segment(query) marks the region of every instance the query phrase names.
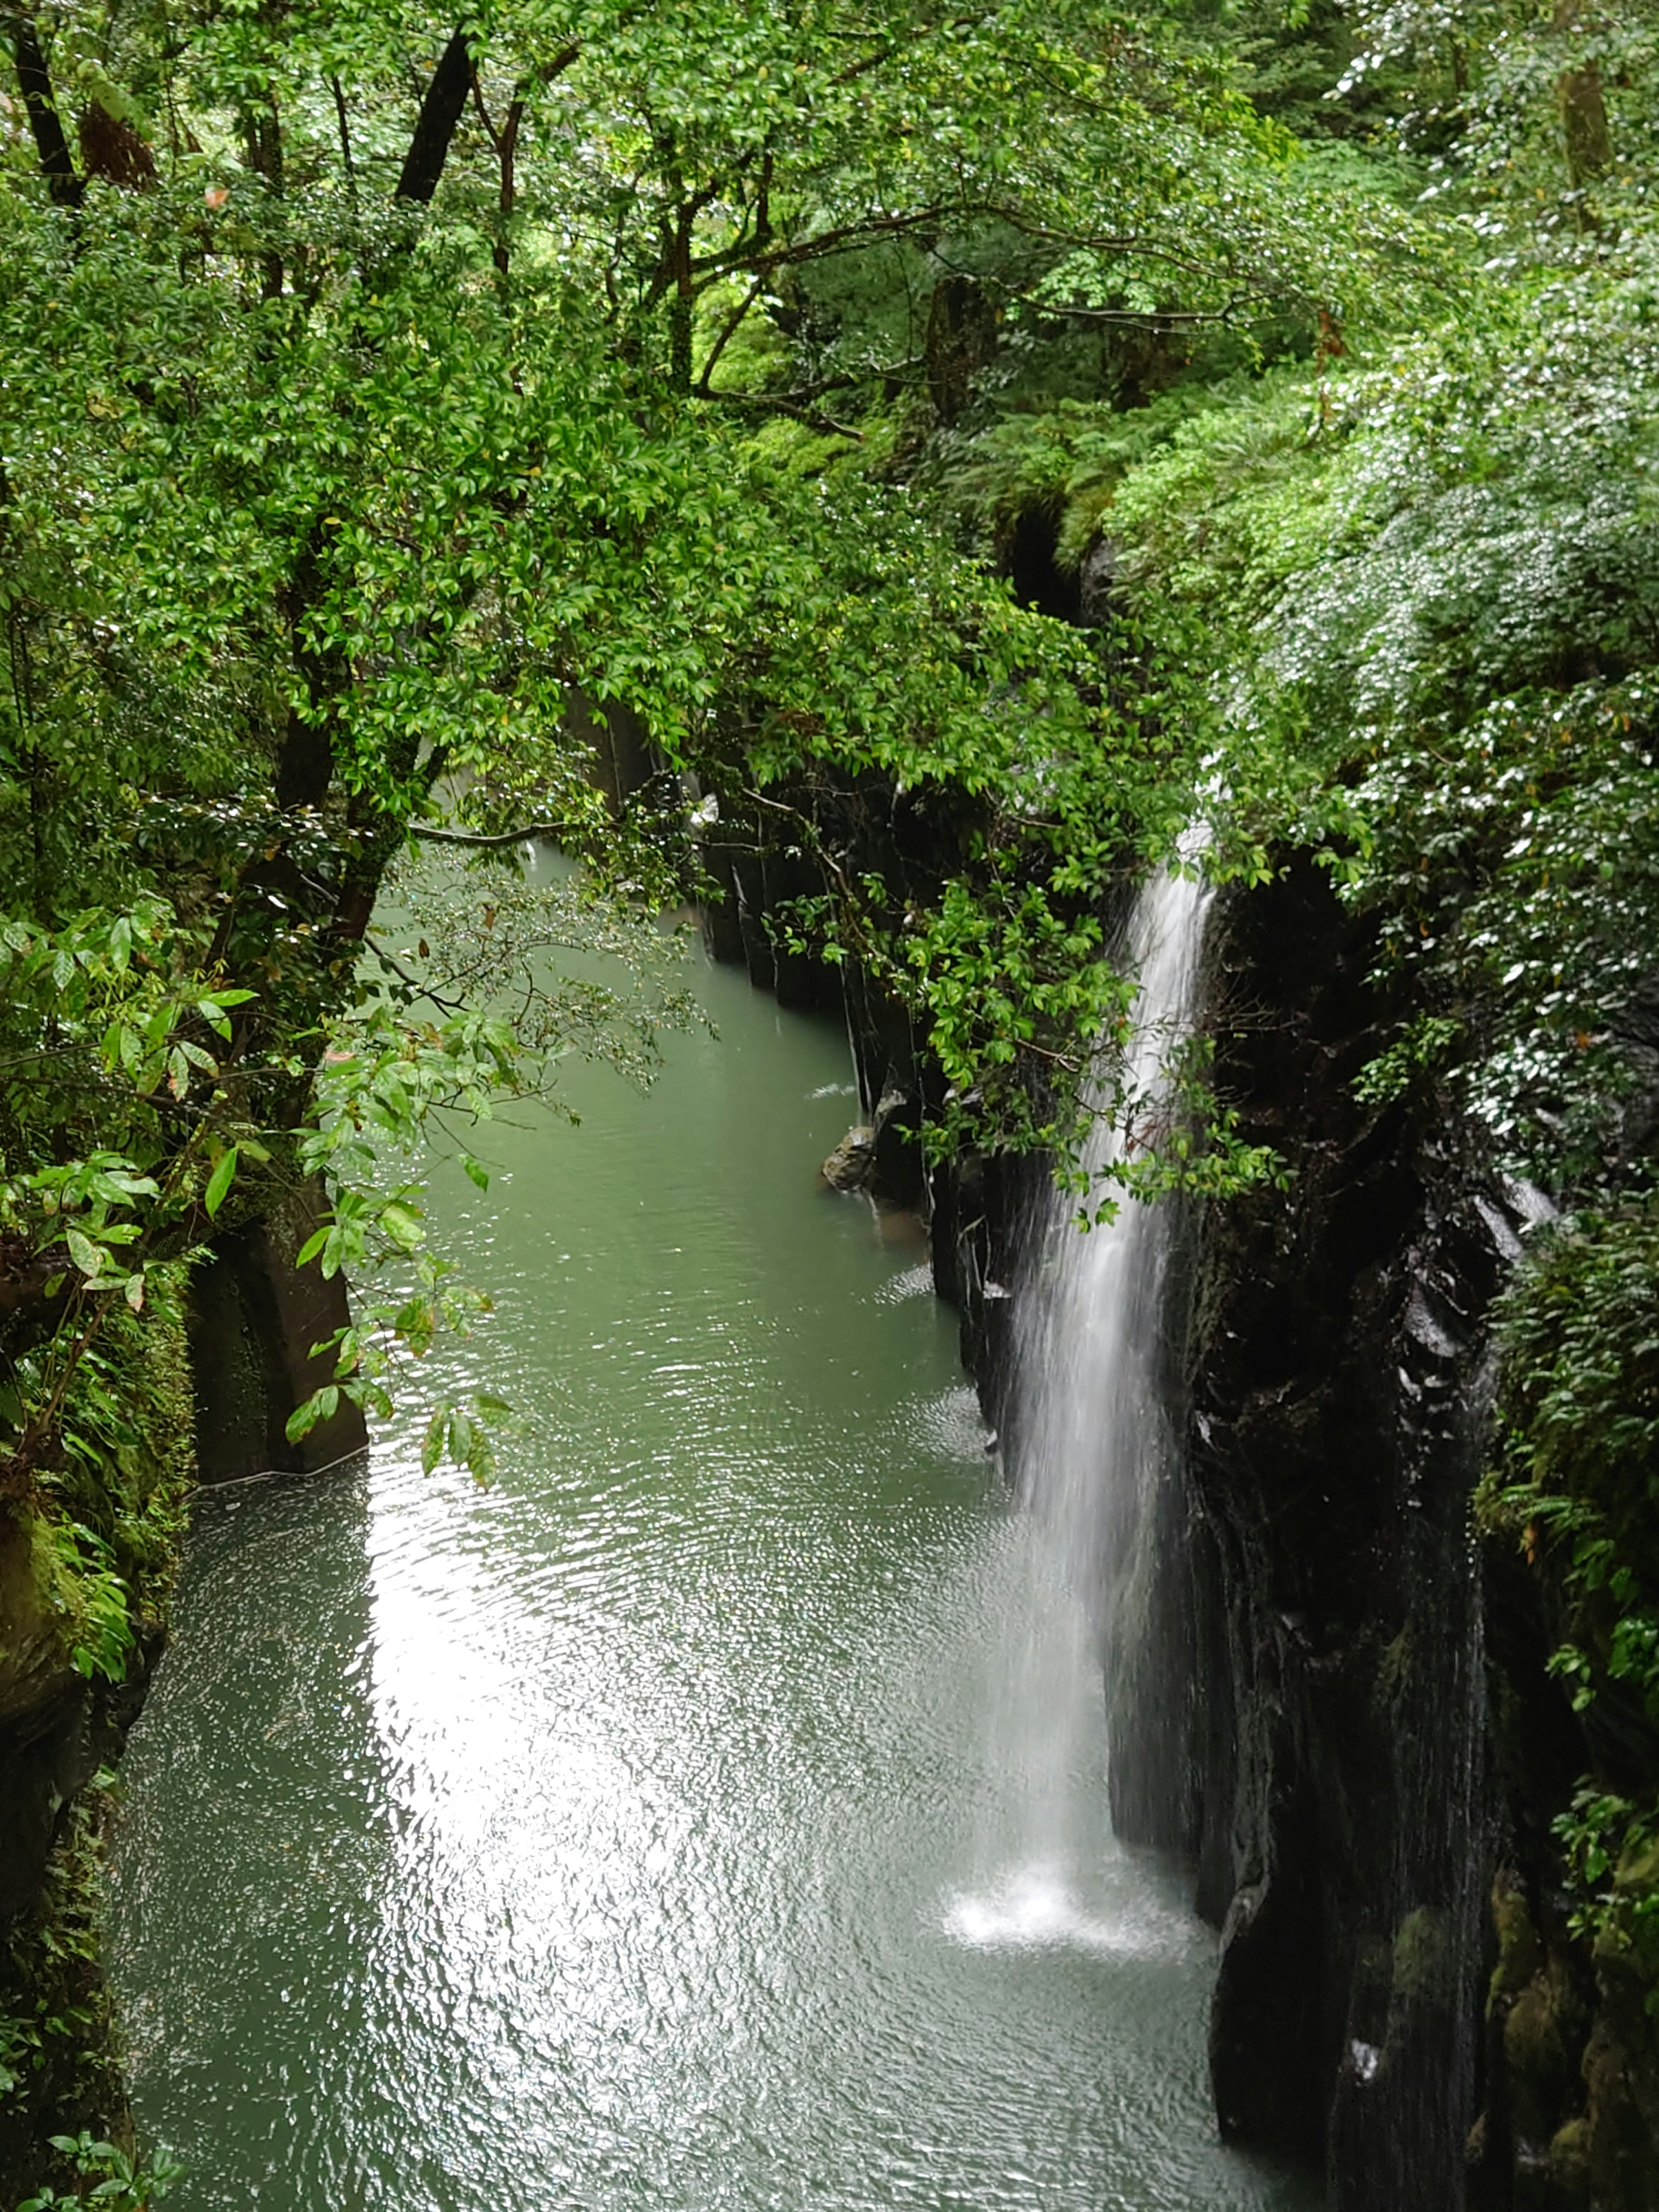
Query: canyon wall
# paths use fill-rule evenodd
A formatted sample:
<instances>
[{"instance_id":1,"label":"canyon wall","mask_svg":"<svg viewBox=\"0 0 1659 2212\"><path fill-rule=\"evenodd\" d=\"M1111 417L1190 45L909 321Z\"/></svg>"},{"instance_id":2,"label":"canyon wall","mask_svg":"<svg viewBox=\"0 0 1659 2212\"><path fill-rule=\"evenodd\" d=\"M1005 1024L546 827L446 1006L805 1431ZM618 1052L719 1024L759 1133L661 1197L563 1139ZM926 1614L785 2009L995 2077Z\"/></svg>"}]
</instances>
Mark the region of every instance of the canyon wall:
<instances>
[{"instance_id":1,"label":"canyon wall","mask_svg":"<svg viewBox=\"0 0 1659 2212\"><path fill-rule=\"evenodd\" d=\"M1160 1582L1142 1668L1158 1728L1118 1730L1112 1797L1120 1832L1188 1858L1200 1909L1221 1931L1210 2051L1218 2124L1227 2139L1322 2170L1332 2212L1647 2212L1659 2201L1659 2039L1641 1964L1579 1936L1551 1821L1590 1763L1583 1723L1546 1663L1555 1640L1548 1584L1508 1541L1477 1536L1471 1507L1491 1443L1491 1305L1540 1208L1535 1194L1503 1182L1429 1093L1366 1106L1352 1080L1394 1036L1404 1011L1376 986L1370 927L1343 910L1315 867L1291 857L1272 883L1219 898L1211 923L1206 1024L1216 1041L1216 1080L1250 1142L1271 1145L1290 1166L1289 1184L1192 1212L1170 1298L1166 1385L1186 1426L1186 1468L1160 1504ZM859 973L777 959L766 926L774 902L804 890L799 860L766 867L752 851L731 855L732 911L708 918L710 945L788 1002L844 1014L860 1077L871 1195L929 1213L937 1289L960 1310L963 1357L1018 1472L1010 1376L1022 1224L1041 1167L975 1158L924 1170L918 1135L937 1099L908 1024Z\"/></svg>"}]
</instances>

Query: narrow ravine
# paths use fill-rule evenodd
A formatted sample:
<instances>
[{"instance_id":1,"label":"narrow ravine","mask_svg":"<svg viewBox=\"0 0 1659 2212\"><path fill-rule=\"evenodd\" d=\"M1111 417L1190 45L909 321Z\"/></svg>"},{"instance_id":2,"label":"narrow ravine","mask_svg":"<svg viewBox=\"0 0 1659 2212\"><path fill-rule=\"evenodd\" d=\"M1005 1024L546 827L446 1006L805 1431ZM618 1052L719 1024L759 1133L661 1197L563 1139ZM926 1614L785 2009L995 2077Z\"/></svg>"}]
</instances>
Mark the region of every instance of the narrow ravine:
<instances>
[{"instance_id":1,"label":"narrow ravine","mask_svg":"<svg viewBox=\"0 0 1659 2212\"><path fill-rule=\"evenodd\" d=\"M1297 2186L1219 2148L1206 2087L1203 2033L1214 1942L1187 1910L1182 1874L1109 1840L1102 1716L1070 1746L1066 1911L1048 1918L987 1896L986 1878L1029 1859L1029 1800L999 1710L1011 1617L1028 1599L1026 1530L1001 1488L913 1225L823 1191L813 1168L848 1123L845 1039L710 969L699 980L720 1037L678 1040L650 1098L596 1075L574 1086L583 1122L498 1128L488 1197L455 1178L434 1197L500 1310L465 1357L526 1416L489 1493L450 1471L422 1477L409 1436L333 1477L233 1488L202 1500L172 1648L131 1743L117 1860L114 1958L141 2122L189 2160L179 2211L497 2212L504 2203L615 2208L957 2207L990 2212L1291 2212Z\"/></svg>"}]
</instances>

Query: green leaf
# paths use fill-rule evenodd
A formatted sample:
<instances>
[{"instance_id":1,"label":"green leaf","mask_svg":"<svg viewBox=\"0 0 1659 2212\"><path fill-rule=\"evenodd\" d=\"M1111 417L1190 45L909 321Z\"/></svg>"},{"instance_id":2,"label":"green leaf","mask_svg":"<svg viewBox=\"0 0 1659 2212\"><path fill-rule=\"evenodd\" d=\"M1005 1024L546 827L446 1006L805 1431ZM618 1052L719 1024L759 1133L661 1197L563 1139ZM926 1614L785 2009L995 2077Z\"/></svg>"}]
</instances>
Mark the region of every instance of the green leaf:
<instances>
[{"instance_id":1,"label":"green leaf","mask_svg":"<svg viewBox=\"0 0 1659 2212\"><path fill-rule=\"evenodd\" d=\"M289 1442L297 1443L307 1436L324 1415L321 1401L323 1392L315 1392L294 1410L285 1423L285 1433Z\"/></svg>"},{"instance_id":2,"label":"green leaf","mask_svg":"<svg viewBox=\"0 0 1659 2212\"><path fill-rule=\"evenodd\" d=\"M215 1166L207 1183L204 1200L204 1208L210 1219L216 1218L234 1181L238 1164L238 1147L233 1145L226 1150Z\"/></svg>"},{"instance_id":3,"label":"green leaf","mask_svg":"<svg viewBox=\"0 0 1659 2212\"><path fill-rule=\"evenodd\" d=\"M66 1230L66 1241L70 1258L80 1273L88 1279L97 1277L103 1268L106 1255L100 1248L91 1242L80 1230L71 1226Z\"/></svg>"},{"instance_id":4,"label":"green leaf","mask_svg":"<svg viewBox=\"0 0 1659 2212\"><path fill-rule=\"evenodd\" d=\"M432 1474L444 1455L447 1421L442 1409L433 1414L428 1423L422 1440L421 1461L423 1474Z\"/></svg>"},{"instance_id":5,"label":"green leaf","mask_svg":"<svg viewBox=\"0 0 1659 2212\"><path fill-rule=\"evenodd\" d=\"M425 1232L422 1218L415 1210L398 1201L392 1201L383 1206L380 1217L380 1225L398 1248L405 1251L413 1251L423 1242Z\"/></svg>"}]
</instances>

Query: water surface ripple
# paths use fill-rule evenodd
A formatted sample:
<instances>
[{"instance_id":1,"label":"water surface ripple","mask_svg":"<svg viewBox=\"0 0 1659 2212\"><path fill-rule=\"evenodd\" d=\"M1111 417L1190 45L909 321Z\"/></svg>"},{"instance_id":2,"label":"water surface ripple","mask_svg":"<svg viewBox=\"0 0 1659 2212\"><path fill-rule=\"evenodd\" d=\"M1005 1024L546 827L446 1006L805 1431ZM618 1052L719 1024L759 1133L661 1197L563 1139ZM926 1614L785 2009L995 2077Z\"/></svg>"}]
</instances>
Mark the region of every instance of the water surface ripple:
<instances>
[{"instance_id":1,"label":"water surface ripple","mask_svg":"<svg viewBox=\"0 0 1659 2212\"><path fill-rule=\"evenodd\" d=\"M505 2207L854 2212L1289 2212L1291 2185L1218 2148L1203 2087L1203 2016L1213 1950L1171 1874L1114 1849L1101 1802L1098 1850L1076 1866L1019 1863L1017 1796L988 1720L1012 1606L1023 1602L1022 1529L999 1494L945 1312L922 1295L915 1237L817 1187L815 1165L847 1125L844 1040L714 970L702 980L721 1036L680 1042L648 1100L596 1076L580 1085L582 1123L496 1130L491 1192L440 1188L434 1204L499 1313L453 1359L525 1411L495 1489L420 1472L410 1435L334 1477L238 1487L203 1499L169 1653L131 1745L116 1871L114 1961L142 2121L189 2160L179 2212L500 2212Z\"/></svg>"}]
</instances>

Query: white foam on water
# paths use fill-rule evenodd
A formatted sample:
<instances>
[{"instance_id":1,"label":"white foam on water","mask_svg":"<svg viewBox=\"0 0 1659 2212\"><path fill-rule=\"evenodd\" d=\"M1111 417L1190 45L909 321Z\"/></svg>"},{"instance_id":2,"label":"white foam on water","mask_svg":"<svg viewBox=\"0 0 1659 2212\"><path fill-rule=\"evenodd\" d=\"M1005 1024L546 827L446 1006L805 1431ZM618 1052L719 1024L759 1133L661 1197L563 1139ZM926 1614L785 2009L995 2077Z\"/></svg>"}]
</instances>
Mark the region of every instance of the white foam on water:
<instances>
[{"instance_id":1,"label":"white foam on water","mask_svg":"<svg viewBox=\"0 0 1659 2212\"><path fill-rule=\"evenodd\" d=\"M944 1899L943 1929L947 1936L966 1948L1002 1952L1070 1949L1104 1957L1145 1958L1183 1947L1187 1933L1183 1921L1142 1894L1125 1899L1120 1910L1105 1916L1087 1907L1063 1866L1051 1861L1037 1861L1012 1869L989 1888L977 1893L951 1891Z\"/></svg>"},{"instance_id":2,"label":"white foam on water","mask_svg":"<svg viewBox=\"0 0 1659 2212\"><path fill-rule=\"evenodd\" d=\"M934 1289L933 1269L931 1261L924 1261L889 1278L873 1294L876 1302L884 1304L902 1303L910 1299L932 1296Z\"/></svg>"}]
</instances>

